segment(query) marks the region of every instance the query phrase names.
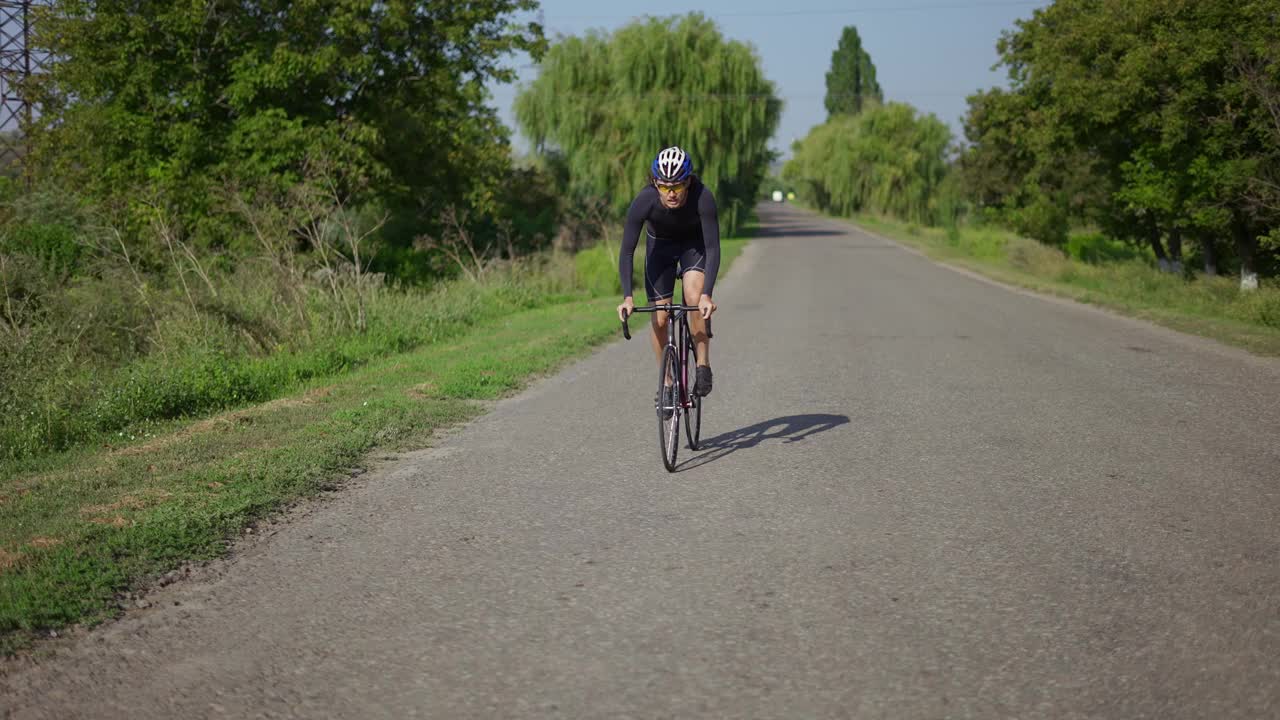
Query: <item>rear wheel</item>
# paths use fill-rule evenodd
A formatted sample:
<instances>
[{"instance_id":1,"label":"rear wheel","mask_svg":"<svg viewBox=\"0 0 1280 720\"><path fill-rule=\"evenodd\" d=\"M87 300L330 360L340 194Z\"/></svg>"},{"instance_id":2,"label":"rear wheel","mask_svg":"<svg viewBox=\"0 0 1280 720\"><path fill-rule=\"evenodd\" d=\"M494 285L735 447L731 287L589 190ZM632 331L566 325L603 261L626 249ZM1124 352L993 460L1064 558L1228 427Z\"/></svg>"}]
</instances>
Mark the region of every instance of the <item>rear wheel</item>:
<instances>
[{"instance_id":1,"label":"rear wheel","mask_svg":"<svg viewBox=\"0 0 1280 720\"><path fill-rule=\"evenodd\" d=\"M660 449L665 467L670 472L674 472L678 447L679 429L681 410L679 406L680 380L677 374L679 370L675 348L668 346L665 350L661 364L658 385L657 419Z\"/></svg>"}]
</instances>

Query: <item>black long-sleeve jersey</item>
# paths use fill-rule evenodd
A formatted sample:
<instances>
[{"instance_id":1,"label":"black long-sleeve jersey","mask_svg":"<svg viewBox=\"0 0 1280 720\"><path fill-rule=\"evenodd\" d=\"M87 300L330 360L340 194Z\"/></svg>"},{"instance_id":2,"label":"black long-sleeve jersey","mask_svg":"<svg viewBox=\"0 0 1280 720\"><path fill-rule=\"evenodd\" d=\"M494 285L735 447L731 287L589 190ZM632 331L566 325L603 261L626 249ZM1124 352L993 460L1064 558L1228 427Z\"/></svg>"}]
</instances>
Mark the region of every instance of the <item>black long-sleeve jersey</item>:
<instances>
[{"instance_id":1,"label":"black long-sleeve jersey","mask_svg":"<svg viewBox=\"0 0 1280 720\"><path fill-rule=\"evenodd\" d=\"M711 296L718 270L720 255L720 243L717 205L711 191L695 176L690 186L685 204L675 209L668 209L662 203L657 190L651 185L647 186L637 195L628 212L623 234L619 265L620 278L624 296L633 295L632 279L633 257L642 227L647 221L646 258L651 255L655 243L702 247L706 265L703 293Z\"/></svg>"}]
</instances>

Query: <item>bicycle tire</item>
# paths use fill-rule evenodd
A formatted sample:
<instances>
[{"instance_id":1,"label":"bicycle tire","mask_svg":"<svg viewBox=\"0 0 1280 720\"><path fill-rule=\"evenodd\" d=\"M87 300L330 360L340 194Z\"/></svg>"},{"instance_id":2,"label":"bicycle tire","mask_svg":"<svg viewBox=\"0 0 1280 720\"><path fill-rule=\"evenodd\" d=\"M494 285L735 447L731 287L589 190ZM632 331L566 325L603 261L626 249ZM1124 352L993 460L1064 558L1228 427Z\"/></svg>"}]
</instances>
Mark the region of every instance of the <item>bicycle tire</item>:
<instances>
[{"instance_id":1,"label":"bicycle tire","mask_svg":"<svg viewBox=\"0 0 1280 720\"><path fill-rule=\"evenodd\" d=\"M681 410L679 400L681 389L681 379L679 375L678 359L674 348L668 345L664 352L658 379L658 401L655 405L658 423L659 445L664 465L669 472L674 472L678 448L679 429ZM671 414L670 418L664 418L664 405L665 395L663 391L668 377L672 378L675 402L670 406Z\"/></svg>"},{"instance_id":2,"label":"bicycle tire","mask_svg":"<svg viewBox=\"0 0 1280 720\"><path fill-rule=\"evenodd\" d=\"M687 393L690 405L687 417L684 422L685 432L689 449L696 452L699 448L702 405L704 398L698 396L692 391L693 384L687 374L692 370L696 375L696 350L692 334L686 324L685 333L684 364L685 380L683 387Z\"/></svg>"}]
</instances>

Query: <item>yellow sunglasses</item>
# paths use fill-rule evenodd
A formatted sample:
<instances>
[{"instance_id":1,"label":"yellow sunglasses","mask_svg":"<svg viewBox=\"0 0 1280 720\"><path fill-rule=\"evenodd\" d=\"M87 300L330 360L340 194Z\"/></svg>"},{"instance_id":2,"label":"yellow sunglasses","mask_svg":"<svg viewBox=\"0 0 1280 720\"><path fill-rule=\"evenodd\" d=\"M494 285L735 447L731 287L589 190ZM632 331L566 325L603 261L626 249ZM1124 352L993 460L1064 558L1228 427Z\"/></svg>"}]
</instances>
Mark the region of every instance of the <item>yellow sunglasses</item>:
<instances>
[{"instance_id":1,"label":"yellow sunglasses","mask_svg":"<svg viewBox=\"0 0 1280 720\"><path fill-rule=\"evenodd\" d=\"M675 184L671 184L655 183L656 189L661 192L672 193L676 193L686 189L689 185L689 181L688 180Z\"/></svg>"}]
</instances>

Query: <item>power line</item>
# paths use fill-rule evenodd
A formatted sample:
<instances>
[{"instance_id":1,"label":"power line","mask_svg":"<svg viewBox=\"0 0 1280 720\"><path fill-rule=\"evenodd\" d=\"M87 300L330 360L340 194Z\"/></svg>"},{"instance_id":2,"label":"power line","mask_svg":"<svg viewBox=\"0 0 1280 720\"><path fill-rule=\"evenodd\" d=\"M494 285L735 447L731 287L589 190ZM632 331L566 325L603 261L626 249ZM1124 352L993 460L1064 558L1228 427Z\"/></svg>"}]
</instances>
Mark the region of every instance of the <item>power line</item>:
<instances>
[{"instance_id":1,"label":"power line","mask_svg":"<svg viewBox=\"0 0 1280 720\"><path fill-rule=\"evenodd\" d=\"M745 100L778 99L783 101L794 100L811 100L827 98L843 98L861 96L856 93L808 93L775 95L768 93L689 93L655 90L642 92L626 91L560 91L553 93L559 98L612 99L654 99L667 101L684 100ZM970 92L942 91L906 91L892 93L896 97L918 97L922 96L939 97L964 97L979 92L975 90ZM894 102L891 98L885 102Z\"/></svg>"},{"instance_id":2,"label":"power line","mask_svg":"<svg viewBox=\"0 0 1280 720\"><path fill-rule=\"evenodd\" d=\"M960 10L994 8L1042 6L1046 4L1044 0L1013 0L1006 2L968 3L941 3L905 6L901 5L821 10L815 9L779 11L749 11L714 13L707 13L710 18L762 17L833 16L877 12L885 13L936 10ZM627 19L637 17L662 17L662 14L646 13L642 15L599 15L547 16L547 24L564 21Z\"/></svg>"}]
</instances>

